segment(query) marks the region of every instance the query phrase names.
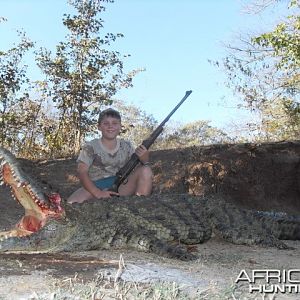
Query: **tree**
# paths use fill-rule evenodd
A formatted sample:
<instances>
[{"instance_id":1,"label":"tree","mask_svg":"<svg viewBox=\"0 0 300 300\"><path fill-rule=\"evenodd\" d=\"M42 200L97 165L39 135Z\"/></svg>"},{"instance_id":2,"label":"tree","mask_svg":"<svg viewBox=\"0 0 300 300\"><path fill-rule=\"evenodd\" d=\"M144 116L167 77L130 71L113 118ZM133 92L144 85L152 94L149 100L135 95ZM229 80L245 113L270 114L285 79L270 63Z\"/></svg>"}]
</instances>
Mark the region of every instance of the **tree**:
<instances>
[{"instance_id":1,"label":"tree","mask_svg":"<svg viewBox=\"0 0 300 300\"><path fill-rule=\"evenodd\" d=\"M299 139L300 135L300 113L299 108L294 107L295 103L288 99L285 100L281 99L277 101L275 100L270 103L266 103L262 106L261 111L262 113L261 132L264 136L264 140L270 141L274 140ZM287 123L287 113L289 117Z\"/></svg>"},{"instance_id":2,"label":"tree","mask_svg":"<svg viewBox=\"0 0 300 300\"><path fill-rule=\"evenodd\" d=\"M229 137L226 133L219 129L210 125L208 121L199 120L194 122L189 123L173 128L168 127L165 132L158 141L156 147L160 149L171 148L178 148L193 146L206 145L210 144L223 143L231 141Z\"/></svg>"},{"instance_id":3,"label":"tree","mask_svg":"<svg viewBox=\"0 0 300 300\"><path fill-rule=\"evenodd\" d=\"M102 34L103 24L103 20L97 16L106 10L102 3L111 3L114 1L108 0L69 0L69 3L78 11L76 15L64 15L63 22L69 32L65 41L59 43L56 48L56 52L53 57L51 52L43 48L38 51L36 57L39 66L46 75L49 87L48 96L52 98L59 113L59 124L56 134L56 139L61 139L61 133L67 130L69 137L63 142L68 144L69 148L75 153L79 150L81 142L84 137L89 130L91 124L95 123L95 119L99 112L102 106L112 103L111 97L121 88L132 86L132 79L135 74L134 71L128 74L123 73L123 63L121 59L123 58L119 52L109 50L109 46L118 38L124 36L121 34L111 34L113 33Z\"/></svg>"},{"instance_id":4,"label":"tree","mask_svg":"<svg viewBox=\"0 0 300 300\"><path fill-rule=\"evenodd\" d=\"M20 105L26 96L26 92L20 92L24 84L28 83L28 79L26 76L26 65L22 64L22 60L27 51L34 45L26 36L24 32L19 31L18 34L20 38L20 42L8 50L6 51L0 51L0 125L1 129L0 136L0 142L2 146L6 146L12 150L14 143L14 136L18 133L16 132L12 133L19 123L19 116L15 114L13 107Z\"/></svg>"},{"instance_id":5,"label":"tree","mask_svg":"<svg viewBox=\"0 0 300 300\"><path fill-rule=\"evenodd\" d=\"M279 109L281 116L285 115L285 123L288 123L288 127L298 130L299 124L294 124L300 120L299 110L300 110L299 96L300 86L300 54L299 50L300 46L300 18L298 13L300 5L298 0L292 0L289 7L297 12L287 17L284 22L279 23L272 31L248 38L243 38L239 46L228 46L231 52L223 61L223 65L228 78L228 86L238 93L243 100L245 106L252 110L257 110L261 114L270 112L267 106L273 109ZM289 131L291 137L295 136L296 132ZM272 123L276 122L276 118L274 118ZM265 4L265 0L260 1Z\"/></svg>"}]
</instances>

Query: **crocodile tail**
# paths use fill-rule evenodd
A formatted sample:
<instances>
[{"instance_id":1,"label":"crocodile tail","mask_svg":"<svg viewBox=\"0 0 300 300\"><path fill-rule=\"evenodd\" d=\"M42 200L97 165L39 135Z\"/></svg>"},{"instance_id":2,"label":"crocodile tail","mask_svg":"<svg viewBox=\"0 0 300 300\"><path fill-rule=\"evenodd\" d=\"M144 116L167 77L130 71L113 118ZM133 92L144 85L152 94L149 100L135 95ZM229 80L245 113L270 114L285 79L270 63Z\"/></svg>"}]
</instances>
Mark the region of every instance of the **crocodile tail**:
<instances>
[{"instance_id":1,"label":"crocodile tail","mask_svg":"<svg viewBox=\"0 0 300 300\"><path fill-rule=\"evenodd\" d=\"M277 238L284 240L300 240L300 216L287 216L284 218L277 220L277 222L279 230L279 237Z\"/></svg>"},{"instance_id":2,"label":"crocodile tail","mask_svg":"<svg viewBox=\"0 0 300 300\"><path fill-rule=\"evenodd\" d=\"M293 215L289 215L283 212L271 212L259 211L255 213L255 216L262 220L265 225L268 223L272 233L279 239L282 240L300 240L300 216Z\"/></svg>"}]
</instances>

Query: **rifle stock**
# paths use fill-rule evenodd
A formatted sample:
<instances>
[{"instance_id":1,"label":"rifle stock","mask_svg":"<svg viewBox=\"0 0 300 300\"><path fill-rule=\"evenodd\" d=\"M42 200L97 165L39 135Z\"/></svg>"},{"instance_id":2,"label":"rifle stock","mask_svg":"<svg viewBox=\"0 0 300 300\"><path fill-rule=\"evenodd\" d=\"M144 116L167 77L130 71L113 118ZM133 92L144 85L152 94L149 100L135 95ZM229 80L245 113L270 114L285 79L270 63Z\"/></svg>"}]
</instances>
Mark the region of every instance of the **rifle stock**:
<instances>
[{"instance_id":1,"label":"rifle stock","mask_svg":"<svg viewBox=\"0 0 300 300\"><path fill-rule=\"evenodd\" d=\"M139 159L136 153L133 153L130 158L122 168L116 173L116 177L117 177L113 185L110 189L110 191L114 191L117 192L120 185L127 180L127 179L130 174L135 168L139 162ZM172 111L169 114L159 125L150 135L147 139L143 140L142 145L144 145L148 150L163 130L163 126L167 123L170 118L188 97L192 92L193 91L186 91L185 95Z\"/></svg>"}]
</instances>

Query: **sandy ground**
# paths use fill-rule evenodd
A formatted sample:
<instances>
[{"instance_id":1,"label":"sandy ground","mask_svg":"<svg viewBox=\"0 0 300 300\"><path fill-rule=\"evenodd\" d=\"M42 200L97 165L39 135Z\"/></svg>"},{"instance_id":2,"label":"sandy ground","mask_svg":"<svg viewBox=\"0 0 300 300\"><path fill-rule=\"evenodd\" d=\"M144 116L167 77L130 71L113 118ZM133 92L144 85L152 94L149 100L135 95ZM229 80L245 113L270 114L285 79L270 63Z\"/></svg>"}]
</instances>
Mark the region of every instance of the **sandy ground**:
<instances>
[{"instance_id":1,"label":"sandy ground","mask_svg":"<svg viewBox=\"0 0 300 300\"><path fill-rule=\"evenodd\" d=\"M131 251L93 251L77 253L50 254L8 254L0 256L0 299L56 299L55 294L64 284L73 282L83 282L87 285L101 274L107 281L114 281L117 276L121 281L132 282L136 284L150 282L154 283L165 281L177 284L187 294L189 299L208 299L209 295L216 295L212 299L300 299L300 291L289 293L249 293L249 285L245 282L236 285L235 281L242 270L246 270L247 274L256 269L265 270L275 269L284 270L300 269L300 241L287 241L288 245L295 249L289 250L282 250L229 244L215 237L206 243L195 247L200 259L192 262L185 262L157 257L156 255ZM120 268L120 256L124 262L124 267ZM298 277L293 279L300 280L300 273L295 273ZM77 299L74 295L64 299ZM266 284L265 280L261 280L261 284Z\"/></svg>"}]
</instances>

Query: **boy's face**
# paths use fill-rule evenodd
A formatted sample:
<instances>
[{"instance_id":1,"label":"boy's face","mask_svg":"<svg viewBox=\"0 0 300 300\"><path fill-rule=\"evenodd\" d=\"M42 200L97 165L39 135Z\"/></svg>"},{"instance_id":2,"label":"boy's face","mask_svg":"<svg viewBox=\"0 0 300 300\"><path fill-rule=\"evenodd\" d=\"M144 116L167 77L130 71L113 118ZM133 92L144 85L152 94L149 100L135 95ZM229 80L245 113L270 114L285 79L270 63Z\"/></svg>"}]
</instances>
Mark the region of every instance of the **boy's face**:
<instances>
[{"instance_id":1,"label":"boy's face","mask_svg":"<svg viewBox=\"0 0 300 300\"><path fill-rule=\"evenodd\" d=\"M114 139L119 135L121 128L121 121L117 118L116 118L109 116L105 116L102 121L98 124L98 128L101 132L103 137L107 139Z\"/></svg>"}]
</instances>

